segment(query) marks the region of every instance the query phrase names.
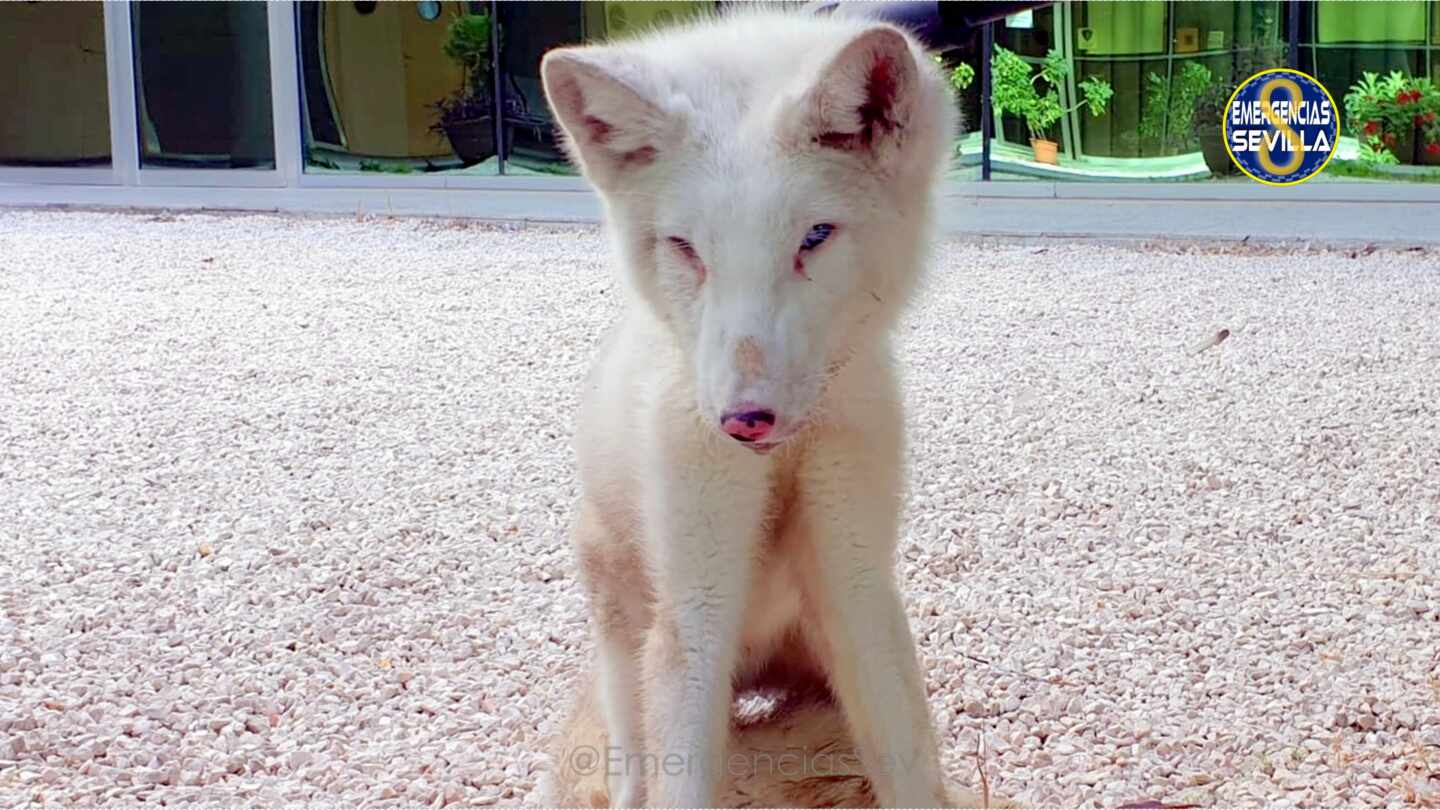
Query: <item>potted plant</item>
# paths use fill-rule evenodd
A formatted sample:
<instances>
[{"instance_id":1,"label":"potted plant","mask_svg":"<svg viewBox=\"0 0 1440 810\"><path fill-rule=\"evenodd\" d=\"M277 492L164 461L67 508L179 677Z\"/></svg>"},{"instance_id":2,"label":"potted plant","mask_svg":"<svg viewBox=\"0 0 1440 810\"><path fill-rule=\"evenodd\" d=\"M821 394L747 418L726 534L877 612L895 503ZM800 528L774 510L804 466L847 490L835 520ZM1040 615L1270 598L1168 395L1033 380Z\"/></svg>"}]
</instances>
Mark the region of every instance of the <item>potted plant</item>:
<instances>
[{"instance_id":1,"label":"potted plant","mask_svg":"<svg viewBox=\"0 0 1440 810\"><path fill-rule=\"evenodd\" d=\"M1086 77L1078 86L1084 99L1067 109L1061 106L1058 86L1069 73L1070 66L1057 49L1050 50L1037 74L1032 75L1031 66L1015 53L997 45L992 60L992 102L997 115L1009 112L1022 118L1030 134L1033 154L1037 162L1058 165L1058 144L1047 137L1050 129L1064 114L1086 105L1094 117L1103 114L1114 90L1108 82L1095 76ZM1038 84L1041 80L1045 83L1043 94Z\"/></svg>"},{"instance_id":2,"label":"potted plant","mask_svg":"<svg viewBox=\"0 0 1440 810\"><path fill-rule=\"evenodd\" d=\"M942 70L953 93L957 96L962 93L973 83L975 76L975 69L968 64L963 62L958 63L953 69L946 69L944 59L939 55L933 55L933 60ZM957 140L954 151L955 157L961 157L961 146Z\"/></svg>"},{"instance_id":3,"label":"potted plant","mask_svg":"<svg viewBox=\"0 0 1440 810\"><path fill-rule=\"evenodd\" d=\"M1206 166L1213 175L1224 176L1232 174L1235 168L1224 142L1223 121L1229 99L1234 89L1219 81L1210 84L1195 97L1192 120L1197 141Z\"/></svg>"},{"instance_id":4,"label":"potted plant","mask_svg":"<svg viewBox=\"0 0 1440 810\"><path fill-rule=\"evenodd\" d=\"M1440 165L1440 87L1427 77L1414 80L1413 92L1417 94L1413 119L1416 129L1416 157L1418 163L1429 165Z\"/></svg>"},{"instance_id":5,"label":"potted plant","mask_svg":"<svg viewBox=\"0 0 1440 810\"><path fill-rule=\"evenodd\" d=\"M1165 150L1177 153L1193 151L1196 144L1196 130L1194 122L1198 98L1214 83L1212 73L1205 65L1192 61L1185 64L1178 73L1167 80L1153 72L1148 75L1149 90L1145 110L1140 122L1139 131L1142 137L1160 139Z\"/></svg>"},{"instance_id":6,"label":"potted plant","mask_svg":"<svg viewBox=\"0 0 1440 810\"><path fill-rule=\"evenodd\" d=\"M1215 77L1193 97L1193 112L1189 120L1207 167L1215 176L1226 176L1235 173L1236 168L1225 146L1223 124L1230 98L1240 83L1254 74L1283 62L1283 56L1278 47L1273 45L1259 47L1236 54L1228 77Z\"/></svg>"},{"instance_id":7,"label":"potted plant","mask_svg":"<svg viewBox=\"0 0 1440 810\"><path fill-rule=\"evenodd\" d=\"M966 63L960 62L947 75L948 81L955 92L963 92L972 84L975 77L975 69ZM937 63L943 64L941 57L935 57Z\"/></svg>"},{"instance_id":8,"label":"potted plant","mask_svg":"<svg viewBox=\"0 0 1440 810\"><path fill-rule=\"evenodd\" d=\"M1361 145L1360 159L1371 163L1379 152L1388 151L1398 163L1414 163L1417 155L1416 143L1420 142L1419 155L1427 159L1436 152L1428 149L1428 143L1440 139L1435 132L1437 115L1430 115L1440 109L1440 93L1430 80L1410 77L1397 70L1383 77L1371 72L1364 72L1360 81L1355 84L1345 96L1346 117L1355 136Z\"/></svg>"},{"instance_id":9,"label":"potted plant","mask_svg":"<svg viewBox=\"0 0 1440 810\"><path fill-rule=\"evenodd\" d=\"M486 14L462 14L455 17L449 25L443 51L462 70L462 85L455 93L435 103L436 121L431 127L432 132L443 132L455 153L466 167L482 162L495 154L493 111L490 76L491 18Z\"/></svg>"}]
</instances>

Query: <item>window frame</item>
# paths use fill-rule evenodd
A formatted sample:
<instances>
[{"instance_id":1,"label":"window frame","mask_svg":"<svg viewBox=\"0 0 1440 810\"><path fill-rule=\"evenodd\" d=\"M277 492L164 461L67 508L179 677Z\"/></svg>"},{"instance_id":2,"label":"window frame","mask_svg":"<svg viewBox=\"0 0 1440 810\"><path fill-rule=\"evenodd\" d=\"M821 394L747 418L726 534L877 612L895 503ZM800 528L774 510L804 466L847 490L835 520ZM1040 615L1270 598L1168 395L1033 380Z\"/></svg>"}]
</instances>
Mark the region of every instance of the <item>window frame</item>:
<instances>
[{"instance_id":1,"label":"window frame","mask_svg":"<svg viewBox=\"0 0 1440 810\"><path fill-rule=\"evenodd\" d=\"M122 39L129 29L128 8L121 9L117 3L101 2L104 32L110 153L110 166L22 166L0 165L0 184L38 184L115 186L125 184L129 176L125 171L125 142L121 129L125 115L124 73L120 64L128 50L123 52L117 39Z\"/></svg>"}]
</instances>

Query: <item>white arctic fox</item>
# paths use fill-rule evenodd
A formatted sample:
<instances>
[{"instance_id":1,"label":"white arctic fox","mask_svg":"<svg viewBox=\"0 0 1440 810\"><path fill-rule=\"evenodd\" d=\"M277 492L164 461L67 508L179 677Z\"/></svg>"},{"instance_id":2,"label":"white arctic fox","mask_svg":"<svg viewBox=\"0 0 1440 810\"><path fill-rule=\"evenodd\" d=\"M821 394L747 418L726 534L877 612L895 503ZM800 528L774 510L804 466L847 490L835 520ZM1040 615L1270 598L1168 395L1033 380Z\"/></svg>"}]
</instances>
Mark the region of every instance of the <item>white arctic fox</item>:
<instances>
[{"instance_id":1,"label":"white arctic fox","mask_svg":"<svg viewBox=\"0 0 1440 810\"><path fill-rule=\"evenodd\" d=\"M717 800L735 685L780 673L824 679L839 702L881 805L933 806L945 800L932 724L893 561L903 491L903 416L890 335L928 256L936 195L958 122L942 76L919 44L899 28L871 21L753 12L705 20L619 43L551 50L541 66L545 89L574 159L603 198L627 296L624 318L605 341L586 383L575 441L584 489L572 535L597 630L599 698L611 750L603 753L612 805L710 806Z\"/></svg>"}]
</instances>

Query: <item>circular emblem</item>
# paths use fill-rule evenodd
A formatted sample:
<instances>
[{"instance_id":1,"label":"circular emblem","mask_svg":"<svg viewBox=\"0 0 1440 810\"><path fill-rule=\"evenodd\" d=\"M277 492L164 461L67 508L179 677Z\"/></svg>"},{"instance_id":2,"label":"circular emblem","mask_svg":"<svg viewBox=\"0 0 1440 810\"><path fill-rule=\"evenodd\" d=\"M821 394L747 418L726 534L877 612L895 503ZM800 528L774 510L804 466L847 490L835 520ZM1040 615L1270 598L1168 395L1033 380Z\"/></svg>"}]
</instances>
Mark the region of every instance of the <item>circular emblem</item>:
<instances>
[{"instance_id":1,"label":"circular emblem","mask_svg":"<svg viewBox=\"0 0 1440 810\"><path fill-rule=\"evenodd\" d=\"M1261 183L1284 186L1298 184L1318 174L1335 154L1340 131L1338 110L1328 90L1308 74L1286 68L1261 71L1240 84L1226 105L1223 126L1226 147L1235 163L1246 175Z\"/></svg>"}]
</instances>

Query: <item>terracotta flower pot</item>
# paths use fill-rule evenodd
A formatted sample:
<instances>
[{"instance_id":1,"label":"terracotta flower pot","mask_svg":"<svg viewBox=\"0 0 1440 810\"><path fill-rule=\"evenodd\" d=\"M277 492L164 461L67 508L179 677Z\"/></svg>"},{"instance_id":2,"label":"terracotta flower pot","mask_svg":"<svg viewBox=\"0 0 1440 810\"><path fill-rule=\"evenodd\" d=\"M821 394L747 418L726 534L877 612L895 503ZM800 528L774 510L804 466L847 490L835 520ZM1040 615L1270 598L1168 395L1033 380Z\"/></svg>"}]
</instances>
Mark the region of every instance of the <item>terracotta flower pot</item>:
<instances>
[{"instance_id":1,"label":"terracotta flower pot","mask_svg":"<svg viewBox=\"0 0 1440 810\"><path fill-rule=\"evenodd\" d=\"M1058 166L1058 143L1049 140L1039 139L1031 139L1032 150L1036 161L1042 163Z\"/></svg>"}]
</instances>

